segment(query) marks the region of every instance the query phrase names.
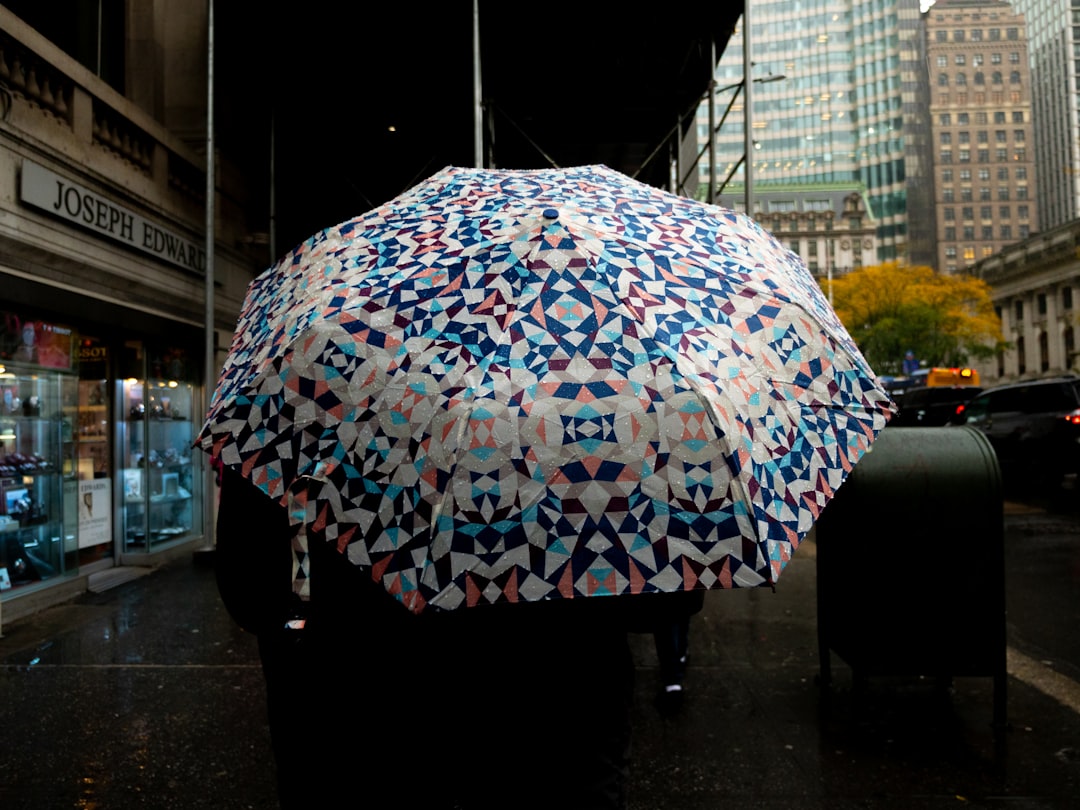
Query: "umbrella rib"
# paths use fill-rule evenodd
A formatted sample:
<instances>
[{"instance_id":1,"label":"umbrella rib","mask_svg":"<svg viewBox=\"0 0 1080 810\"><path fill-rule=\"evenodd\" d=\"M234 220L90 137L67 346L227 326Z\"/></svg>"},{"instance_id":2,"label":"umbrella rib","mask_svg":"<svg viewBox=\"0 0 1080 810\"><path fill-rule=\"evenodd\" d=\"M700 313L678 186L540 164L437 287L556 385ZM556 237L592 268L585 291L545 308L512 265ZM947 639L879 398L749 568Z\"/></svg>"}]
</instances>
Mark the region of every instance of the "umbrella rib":
<instances>
[{"instance_id":1,"label":"umbrella rib","mask_svg":"<svg viewBox=\"0 0 1080 810\"><path fill-rule=\"evenodd\" d=\"M438 499L433 509L430 531L430 536L433 541L438 533L439 519L445 509L446 502L451 497L452 485L458 466L463 439L476 406L475 389L471 396L467 413L460 418L455 433L455 441L453 459L447 470L447 485L444 491L439 494Z\"/></svg>"},{"instance_id":2,"label":"umbrella rib","mask_svg":"<svg viewBox=\"0 0 1080 810\"><path fill-rule=\"evenodd\" d=\"M707 413L717 436L717 440L727 442L728 433L723 428L723 421L704 390L702 383L693 376L682 372L679 362L680 355L669 346L657 339L655 329L650 329L646 319L636 317L633 309L626 301L623 295L615 286L615 277L611 274L596 274L605 279L614 299L618 301L630 319L635 321L639 324L647 338L657 347L672 366L679 371L679 376L694 395ZM736 472L728 460L732 484L748 511L748 515L754 516L756 520L754 504L745 482ZM768 557L760 551L762 542L759 531L757 536L753 538L764 560ZM723 450L726 459L731 459L734 449L728 444ZM643 250L647 245L628 239L627 241L642 245Z\"/></svg>"},{"instance_id":3,"label":"umbrella rib","mask_svg":"<svg viewBox=\"0 0 1080 810\"><path fill-rule=\"evenodd\" d=\"M494 341L495 347L487 357L483 358L474 366L482 376L477 385L469 387L469 400L466 412L459 418L455 433L453 460L447 470L447 488L439 494L433 509L430 530L430 537L433 542L439 531L438 525L440 516L445 513L447 501L452 497L452 483L455 479L460 460L464 439L473 414L477 407L477 393L483 386L484 381L491 379L490 369L491 361L498 355L498 347L503 345L511 331L511 323L518 317L520 296L516 296L512 299L514 316L500 332ZM493 393L496 387L490 386ZM514 285L510 285L511 292ZM427 558L430 562L430 553ZM490 398L494 401L494 395Z\"/></svg>"}]
</instances>

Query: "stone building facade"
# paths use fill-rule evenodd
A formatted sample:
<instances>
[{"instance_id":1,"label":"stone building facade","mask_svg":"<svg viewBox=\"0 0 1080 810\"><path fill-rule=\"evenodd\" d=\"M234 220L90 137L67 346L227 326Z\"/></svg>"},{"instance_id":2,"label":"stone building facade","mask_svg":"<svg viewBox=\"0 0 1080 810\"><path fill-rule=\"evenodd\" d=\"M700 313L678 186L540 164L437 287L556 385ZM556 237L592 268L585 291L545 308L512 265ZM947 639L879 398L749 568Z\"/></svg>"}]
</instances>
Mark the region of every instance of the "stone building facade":
<instances>
[{"instance_id":1,"label":"stone building facade","mask_svg":"<svg viewBox=\"0 0 1080 810\"><path fill-rule=\"evenodd\" d=\"M877 225L861 188L852 186L824 186L771 187L754 195L754 218L767 230L788 248L799 255L828 295L828 279L838 277L861 267L877 264ZM745 210L745 202L738 194L721 194L717 204L736 210Z\"/></svg>"},{"instance_id":2,"label":"stone building facade","mask_svg":"<svg viewBox=\"0 0 1080 810\"><path fill-rule=\"evenodd\" d=\"M980 367L984 385L1068 373L1080 373L1080 355L1077 350L1076 335L1080 320L1080 220L1038 234L1006 248L973 266L972 272L990 284L995 307L1001 319L1003 332L1011 347Z\"/></svg>"},{"instance_id":3,"label":"stone building facade","mask_svg":"<svg viewBox=\"0 0 1080 810\"><path fill-rule=\"evenodd\" d=\"M112 45L126 51L130 82L114 75L108 81L4 6L0 10L0 605L9 620L104 582L113 582L200 546L208 539L215 493L201 457L191 447L224 354L215 351L210 369L204 359L216 347L227 348L247 284L269 261L264 239L248 231L247 185L224 153L216 156L213 239L207 240L206 122L207 30L205 6L131 1L125 4L127 39ZM214 309L207 324L208 282Z\"/></svg>"}]
</instances>

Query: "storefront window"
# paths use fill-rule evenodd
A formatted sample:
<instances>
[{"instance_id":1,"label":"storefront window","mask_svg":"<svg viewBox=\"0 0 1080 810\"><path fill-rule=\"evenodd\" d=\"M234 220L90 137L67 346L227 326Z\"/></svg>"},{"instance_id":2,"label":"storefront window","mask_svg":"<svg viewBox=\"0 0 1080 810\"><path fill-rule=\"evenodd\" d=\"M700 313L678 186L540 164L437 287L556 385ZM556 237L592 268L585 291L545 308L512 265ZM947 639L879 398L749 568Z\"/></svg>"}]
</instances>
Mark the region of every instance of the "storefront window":
<instances>
[{"instance_id":1,"label":"storefront window","mask_svg":"<svg viewBox=\"0 0 1080 810\"><path fill-rule=\"evenodd\" d=\"M71 425L64 410L74 390L73 361L74 334L69 328L11 313L2 313L0 328L0 591L45 581L75 567L77 545L72 487L73 449Z\"/></svg>"},{"instance_id":2,"label":"storefront window","mask_svg":"<svg viewBox=\"0 0 1080 810\"><path fill-rule=\"evenodd\" d=\"M151 551L165 543L185 539L201 532L201 459L194 457L192 450L195 408L198 401L196 384L188 353L183 350L148 348L140 342L130 341L125 344L125 365L131 375L118 381L120 406L123 422L118 431L122 469L124 547L126 551Z\"/></svg>"},{"instance_id":3,"label":"storefront window","mask_svg":"<svg viewBox=\"0 0 1080 810\"><path fill-rule=\"evenodd\" d=\"M108 380L108 346L99 339L83 336L78 346L79 374L74 398L73 419L75 500L77 505L79 565L85 564L112 556L114 544L113 529L113 500L114 480L111 449L112 425Z\"/></svg>"}]
</instances>

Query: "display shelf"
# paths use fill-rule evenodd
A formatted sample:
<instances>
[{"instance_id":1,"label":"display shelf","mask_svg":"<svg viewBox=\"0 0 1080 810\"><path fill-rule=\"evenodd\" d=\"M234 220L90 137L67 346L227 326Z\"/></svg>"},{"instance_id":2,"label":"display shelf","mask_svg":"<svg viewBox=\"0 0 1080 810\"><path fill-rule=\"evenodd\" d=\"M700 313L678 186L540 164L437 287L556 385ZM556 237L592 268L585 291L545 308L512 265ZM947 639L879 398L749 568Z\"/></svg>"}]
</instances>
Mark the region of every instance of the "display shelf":
<instances>
[{"instance_id":1,"label":"display shelf","mask_svg":"<svg viewBox=\"0 0 1080 810\"><path fill-rule=\"evenodd\" d=\"M69 442L65 442L65 420L62 395L63 373L13 365L0 372L0 570L0 587L5 589L43 580L63 572L69 562L66 557L63 486Z\"/></svg>"},{"instance_id":2,"label":"display shelf","mask_svg":"<svg viewBox=\"0 0 1080 810\"><path fill-rule=\"evenodd\" d=\"M189 417L193 413L194 387L177 381L129 380L123 384L121 411L126 417L121 433L124 470L123 506L125 540L129 546L144 547L147 539L166 541L184 537L194 531L198 508L192 495L195 482L192 457L193 425Z\"/></svg>"}]
</instances>

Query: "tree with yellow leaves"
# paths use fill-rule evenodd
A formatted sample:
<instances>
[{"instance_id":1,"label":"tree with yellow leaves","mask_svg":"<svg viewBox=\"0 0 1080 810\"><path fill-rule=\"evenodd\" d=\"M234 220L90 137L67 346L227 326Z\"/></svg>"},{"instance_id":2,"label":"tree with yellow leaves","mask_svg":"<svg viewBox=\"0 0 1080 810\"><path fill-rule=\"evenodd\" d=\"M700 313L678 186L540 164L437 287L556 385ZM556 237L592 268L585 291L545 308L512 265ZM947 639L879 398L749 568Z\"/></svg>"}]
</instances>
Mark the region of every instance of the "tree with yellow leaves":
<instances>
[{"instance_id":1,"label":"tree with yellow leaves","mask_svg":"<svg viewBox=\"0 0 1080 810\"><path fill-rule=\"evenodd\" d=\"M912 350L917 358L932 366L965 366L974 358L987 358L1005 346L999 318L994 310L989 287L983 280L967 275L943 275L926 266L901 267L893 262L855 270L832 281L832 296L837 314L872 367L880 374L896 374L900 372L905 351Z\"/></svg>"}]
</instances>

